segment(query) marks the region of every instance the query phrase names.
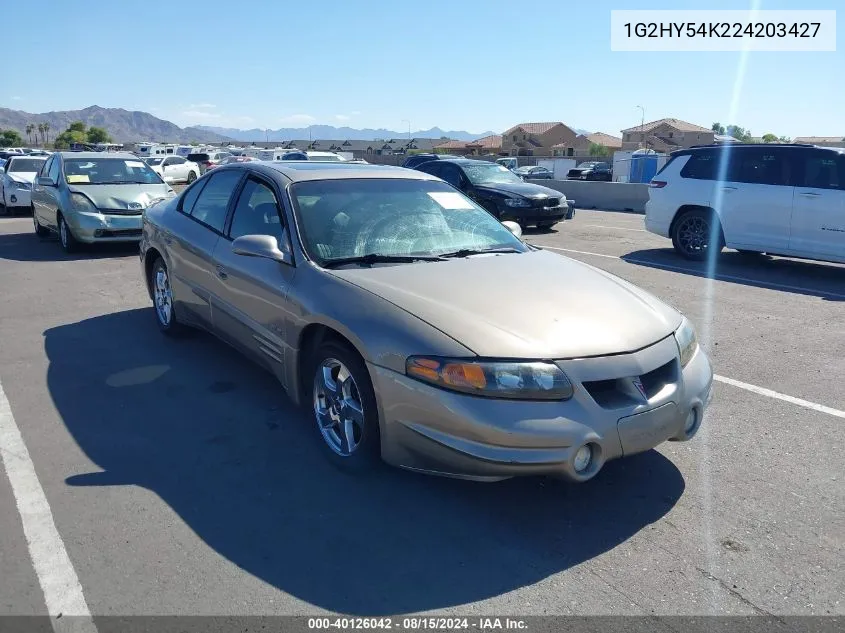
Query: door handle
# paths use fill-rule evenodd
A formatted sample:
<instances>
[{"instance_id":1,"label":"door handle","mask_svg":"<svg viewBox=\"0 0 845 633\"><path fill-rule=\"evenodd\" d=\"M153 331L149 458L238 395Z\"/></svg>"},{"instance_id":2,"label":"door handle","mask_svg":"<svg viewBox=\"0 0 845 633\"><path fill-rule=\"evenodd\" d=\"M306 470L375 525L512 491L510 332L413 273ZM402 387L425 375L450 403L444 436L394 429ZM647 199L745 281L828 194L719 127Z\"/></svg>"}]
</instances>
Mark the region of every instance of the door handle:
<instances>
[{"instance_id":1,"label":"door handle","mask_svg":"<svg viewBox=\"0 0 845 633\"><path fill-rule=\"evenodd\" d=\"M735 191L737 188L733 186L723 186L722 189L724 191Z\"/></svg>"},{"instance_id":2,"label":"door handle","mask_svg":"<svg viewBox=\"0 0 845 633\"><path fill-rule=\"evenodd\" d=\"M217 276L221 279L226 279L228 276L226 269L219 265L217 267L216 265L216 270Z\"/></svg>"},{"instance_id":3,"label":"door handle","mask_svg":"<svg viewBox=\"0 0 845 633\"><path fill-rule=\"evenodd\" d=\"M821 195L820 193L814 192L799 192L799 195L803 197L820 197Z\"/></svg>"}]
</instances>

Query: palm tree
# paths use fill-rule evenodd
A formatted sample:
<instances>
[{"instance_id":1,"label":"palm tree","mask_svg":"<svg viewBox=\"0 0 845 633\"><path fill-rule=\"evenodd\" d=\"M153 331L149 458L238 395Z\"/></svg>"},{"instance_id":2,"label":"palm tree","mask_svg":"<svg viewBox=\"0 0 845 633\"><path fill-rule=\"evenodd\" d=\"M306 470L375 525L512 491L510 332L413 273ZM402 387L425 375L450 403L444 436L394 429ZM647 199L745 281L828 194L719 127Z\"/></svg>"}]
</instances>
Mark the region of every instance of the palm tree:
<instances>
[{"instance_id":1,"label":"palm tree","mask_svg":"<svg viewBox=\"0 0 845 633\"><path fill-rule=\"evenodd\" d=\"M43 145L44 143L44 139L45 127L44 129L45 124L43 123L39 123L37 127L38 132L41 134L41 141Z\"/></svg>"},{"instance_id":2,"label":"palm tree","mask_svg":"<svg viewBox=\"0 0 845 633\"><path fill-rule=\"evenodd\" d=\"M33 132L35 129L35 125L31 124L27 124L25 129L28 139L29 144L32 145L32 140L31 136Z\"/></svg>"},{"instance_id":3,"label":"palm tree","mask_svg":"<svg viewBox=\"0 0 845 633\"><path fill-rule=\"evenodd\" d=\"M50 128L50 124L46 122L43 124L44 126L45 142L49 142L49 135L48 133Z\"/></svg>"}]
</instances>

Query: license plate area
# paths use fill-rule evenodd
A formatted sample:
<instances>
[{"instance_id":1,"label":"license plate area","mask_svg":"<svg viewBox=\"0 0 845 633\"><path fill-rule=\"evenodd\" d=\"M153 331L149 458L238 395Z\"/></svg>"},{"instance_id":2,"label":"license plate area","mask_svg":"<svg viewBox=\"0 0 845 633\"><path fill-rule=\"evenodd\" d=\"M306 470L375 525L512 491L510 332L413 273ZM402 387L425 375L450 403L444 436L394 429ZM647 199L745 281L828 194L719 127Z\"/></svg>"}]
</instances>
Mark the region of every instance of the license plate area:
<instances>
[{"instance_id":1,"label":"license plate area","mask_svg":"<svg viewBox=\"0 0 845 633\"><path fill-rule=\"evenodd\" d=\"M669 403L654 409L638 414L622 418L618 421L617 427L624 455L630 455L648 450L676 435L682 431L683 421L680 416L678 408L674 403Z\"/></svg>"}]
</instances>

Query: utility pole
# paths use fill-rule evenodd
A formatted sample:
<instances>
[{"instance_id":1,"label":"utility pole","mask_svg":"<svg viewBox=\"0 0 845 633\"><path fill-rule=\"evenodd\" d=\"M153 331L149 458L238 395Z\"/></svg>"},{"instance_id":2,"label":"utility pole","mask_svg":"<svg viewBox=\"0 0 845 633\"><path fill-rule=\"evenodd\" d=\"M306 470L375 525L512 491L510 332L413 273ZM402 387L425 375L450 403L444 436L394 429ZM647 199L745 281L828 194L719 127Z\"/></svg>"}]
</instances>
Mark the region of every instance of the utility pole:
<instances>
[{"instance_id":1,"label":"utility pole","mask_svg":"<svg viewBox=\"0 0 845 633\"><path fill-rule=\"evenodd\" d=\"M640 131L641 135L640 144L641 148L644 144L644 139L643 135L644 125L644 107L640 105L635 106L641 110L641 124Z\"/></svg>"}]
</instances>

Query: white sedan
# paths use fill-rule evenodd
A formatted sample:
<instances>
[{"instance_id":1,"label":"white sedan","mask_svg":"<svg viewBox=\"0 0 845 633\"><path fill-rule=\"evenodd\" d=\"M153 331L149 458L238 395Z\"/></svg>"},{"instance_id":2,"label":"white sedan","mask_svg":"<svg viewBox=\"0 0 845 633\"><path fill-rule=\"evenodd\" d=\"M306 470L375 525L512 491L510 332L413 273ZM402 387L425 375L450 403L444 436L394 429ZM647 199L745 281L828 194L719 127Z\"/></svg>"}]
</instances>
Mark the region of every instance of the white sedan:
<instances>
[{"instance_id":1,"label":"white sedan","mask_svg":"<svg viewBox=\"0 0 845 633\"><path fill-rule=\"evenodd\" d=\"M150 166L152 170L159 174L166 183L170 184L181 183L185 183L189 184L198 178L201 173L200 166L180 156L171 155L164 157L151 157L144 160Z\"/></svg>"},{"instance_id":2,"label":"white sedan","mask_svg":"<svg viewBox=\"0 0 845 633\"><path fill-rule=\"evenodd\" d=\"M46 161L46 157L36 156L31 157L24 154L10 156L4 166L0 180L0 210L10 213L19 210L29 210L31 205L31 197L32 183Z\"/></svg>"}]
</instances>

